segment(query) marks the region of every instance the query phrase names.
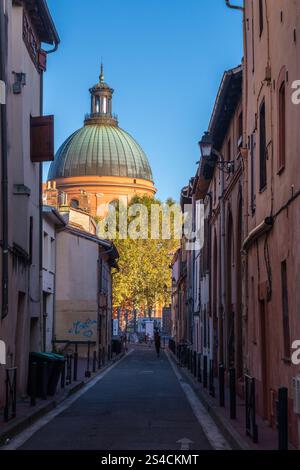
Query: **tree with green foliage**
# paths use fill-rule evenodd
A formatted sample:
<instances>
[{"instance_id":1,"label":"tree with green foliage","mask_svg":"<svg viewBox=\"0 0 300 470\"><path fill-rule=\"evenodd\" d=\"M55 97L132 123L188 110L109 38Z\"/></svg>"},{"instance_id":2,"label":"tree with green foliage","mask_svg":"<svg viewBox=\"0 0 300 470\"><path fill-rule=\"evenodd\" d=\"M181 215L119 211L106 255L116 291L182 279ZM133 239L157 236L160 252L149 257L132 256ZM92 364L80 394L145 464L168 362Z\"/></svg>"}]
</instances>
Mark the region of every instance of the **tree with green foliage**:
<instances>
[{"instance_id":1,"label":"tree with green foliage","mask_svg":"<svg viewBox=\"0 0 300 470\"><path fill-rule=\"evenodd\" d=\"M156 223L159 230L155 240L151 236L151 219L153 223L152 209L154 205L159 211L162 206L160 201L146 196L142 197L135 196L128 205L127 218L128 227L133 223L136 230L143 229L139 213L131 215L137 204L142 205L147 214L147 233L141 230L140 235L136 239L120 237L120 214L121 208L118 202L114 203L117 216L117 226L115 244L119 252L119 271L113 275L113 304L115 308L119 307L131 311L135 309L149 316L156 306L166 306L170 305L171 279L170 265L173 256L179 245L179 240L175 237L173 225L175 215L171 212L170 222L171 232L171 239L164 239L162 231L165 221L160 211ZM175 203L169 198L164 207L172 207Z\"/></svg>"}]
</instances>

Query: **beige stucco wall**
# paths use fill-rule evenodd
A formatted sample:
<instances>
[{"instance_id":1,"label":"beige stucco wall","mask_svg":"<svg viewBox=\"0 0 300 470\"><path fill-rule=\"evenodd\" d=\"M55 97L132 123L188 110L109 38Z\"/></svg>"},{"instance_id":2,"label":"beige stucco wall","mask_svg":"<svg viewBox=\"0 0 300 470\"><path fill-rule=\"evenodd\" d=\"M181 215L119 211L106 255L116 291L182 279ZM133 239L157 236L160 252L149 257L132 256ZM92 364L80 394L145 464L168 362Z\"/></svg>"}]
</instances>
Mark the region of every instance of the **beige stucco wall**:
<instances>
[{"instance_id":1,"label":"beige stucco wall","mask_svg":"<svg viewBox=\"0 0 300 470\"><path fill-rule=\"evenodd\" d=\"M54 322L54 308L55 286L56 255L56 227L54 222L49 220L47 216L44 213L43 218L43 277L42 281L43 285L43 304L42 308L43 320L45 331L45 338L46 342L45 347L46 351L52 351L53 347L52 346Z\"/></svg>"},{"instance_id":2,"label":"beige stucco wall","mask_svg":"<svg viewBox=\"0 0 300 470\"><path fill-rule=\"evenodd\" d=\"M63 231L57 235L57 257L58 261L57 268L56 291L56 308L55 335L57 340L97 341L98 293L98 244L67 232Z\"/></svg>"}]
</instances>

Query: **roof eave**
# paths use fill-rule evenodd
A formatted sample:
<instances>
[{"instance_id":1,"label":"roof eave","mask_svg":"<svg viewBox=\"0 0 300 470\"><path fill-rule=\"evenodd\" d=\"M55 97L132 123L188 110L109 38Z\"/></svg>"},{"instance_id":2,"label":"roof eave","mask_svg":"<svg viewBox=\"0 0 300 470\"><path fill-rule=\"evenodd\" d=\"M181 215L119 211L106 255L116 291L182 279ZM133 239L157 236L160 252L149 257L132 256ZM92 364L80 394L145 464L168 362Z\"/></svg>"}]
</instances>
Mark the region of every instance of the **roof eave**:
<instances>
[{"instance_id":1,"label":"roof eave","mask_svg":"<svg viewBox=\"0 0 300 470\"><path fill-rule=\"evenodd\" d=\"M47 44L58 46L60 39L56 28L47 4L46 0L13 0L15 4L23 6L26 10L31 19L31 20L37 31L40 42L43 42Z\"/></svg>"},{"instance_id":2,"label":"roof eave","mask_svg":"<svg viewBox=\"0 0 300 470\"><path fill-rule=\"evenodd\" d=\"M208 129L215 143L216 148L220 150L221 142L228 128L228 121L236 107L236 103L242 94L242 78L243 68L241 64L239 66L229 70L224 73L219 89L210 121ZM228 110L226 106L226 101L231 92L233 94L234 100L231 96L230 102L233 110ZM224 120L225 120L225 123L220 121Z\"/></svg>"}]
</instances>

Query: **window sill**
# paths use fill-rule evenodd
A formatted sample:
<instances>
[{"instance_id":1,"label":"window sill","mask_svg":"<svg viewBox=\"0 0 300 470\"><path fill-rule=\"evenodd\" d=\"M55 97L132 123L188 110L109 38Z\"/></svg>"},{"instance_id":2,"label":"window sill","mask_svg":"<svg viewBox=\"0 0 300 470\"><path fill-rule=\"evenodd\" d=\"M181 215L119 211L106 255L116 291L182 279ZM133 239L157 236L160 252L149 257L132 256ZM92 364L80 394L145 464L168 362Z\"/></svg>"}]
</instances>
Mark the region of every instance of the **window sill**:
<instances>
[{"instance_id":1,"label":"window sill","mask_svg":"<svg viewBox=\"0 0 300 470\"><path fill-rule=\"evenodd\" d=\"M280 176L283 172L285 169L285 165L283 165L278 169L277 174L278 175Z\"/></svg>"},{"instance_id":2,"label":"window sill","mask_svg":"<svg viewBox=\"0 0 300 470\"><path fill-rule=\"evenodd\" d=\"M267 188L267 185L265 186L259 190L260 195L261 194L265 192Z\"/></svg>"}]
</instances>

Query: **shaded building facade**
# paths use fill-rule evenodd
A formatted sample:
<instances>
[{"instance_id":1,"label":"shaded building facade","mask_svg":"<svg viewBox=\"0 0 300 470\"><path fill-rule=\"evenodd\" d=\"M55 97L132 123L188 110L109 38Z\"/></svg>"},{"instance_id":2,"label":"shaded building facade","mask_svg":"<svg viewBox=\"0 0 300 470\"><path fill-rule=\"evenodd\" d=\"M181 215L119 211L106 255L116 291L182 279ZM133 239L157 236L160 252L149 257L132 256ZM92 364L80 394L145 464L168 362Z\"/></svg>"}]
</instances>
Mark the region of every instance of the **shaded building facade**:
<instances>
[{"instance_id":1,"label":"shaded building facade","mask_svg":"<svg viewBox=\"0 0 300 470\"><path fill-rule=\"evenodd\" d=\"M17 393L25 394L27 380L29 351L42 349L41 331L42 327L42 252L41 229L42 224L41 197L41 162L54 160L53 116L42 116L43 77L46 67L48 53L44 50L43 43L54 52L58 46L59 38L45 1L0 1L1 41L0 47L1 59L1 146L0 150L1 162L1 216L0 220L1 240L0 250L1 254L0 274L2 286L0 294L1 309L0 328L0 338L6 342L6 365L17 369ZM5 368L0 366L0 403L4 398Z\"/></svg>"}]
</instances>

